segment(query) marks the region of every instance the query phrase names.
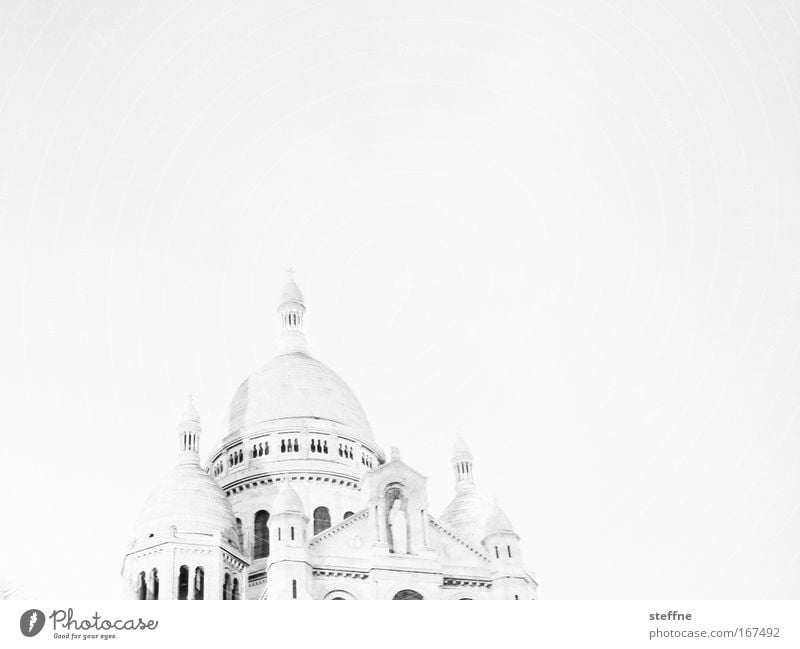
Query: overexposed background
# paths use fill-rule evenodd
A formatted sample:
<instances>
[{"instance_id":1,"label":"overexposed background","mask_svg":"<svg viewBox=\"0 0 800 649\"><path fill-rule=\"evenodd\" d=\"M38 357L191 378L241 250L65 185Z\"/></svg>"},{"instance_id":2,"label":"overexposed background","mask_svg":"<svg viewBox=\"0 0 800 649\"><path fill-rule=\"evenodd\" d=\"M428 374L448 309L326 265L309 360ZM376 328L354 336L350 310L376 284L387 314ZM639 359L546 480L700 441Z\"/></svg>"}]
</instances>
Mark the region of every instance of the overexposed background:
<instances>
[{"instance_id":1,"label":"overexposed background","mask_svg":"<svg viewBox=\"0 0 800 649\"><path fill-rule=\"evenodd\" d=\"M457 426L474 449L478 485L510 513L545 598L800 598L800 155L800 8L796 2L610 2L512 1L71 2L3 0L0 4L0 286L2 290L0 501L0 575L39 597L117 598L122 557L140 505L176 454L174 428L192 391L204 420L203 450L208 453L225 433L228 403L240 381L272 356L278 327L274 311L289 262L307 299L310 351L341 374L360 398L383 448L398 444L406 461L430 477L430 501L438 514L453 494L449 455Z\"/></svg>"}]
</instances>

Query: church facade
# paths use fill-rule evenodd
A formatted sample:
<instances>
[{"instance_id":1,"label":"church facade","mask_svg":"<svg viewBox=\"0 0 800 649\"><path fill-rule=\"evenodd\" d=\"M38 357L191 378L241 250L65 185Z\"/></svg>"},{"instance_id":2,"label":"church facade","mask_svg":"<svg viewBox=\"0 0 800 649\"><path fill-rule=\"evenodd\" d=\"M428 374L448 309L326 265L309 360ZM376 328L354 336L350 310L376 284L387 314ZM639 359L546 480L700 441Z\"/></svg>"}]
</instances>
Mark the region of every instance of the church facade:
<instances>
[{"instance_id":1,"label":"church facade","mask_svg":"<svg viewBox=\"0 0 800 649\"><path fill-rule=\"evenodd\" d=\"M197 411L191 402L177 430L178 457L175 466L158 484L142 508L122 565L123 597L137 599L536 599L538 583L523 561L520 540L504 511L482 497L474 481L473 456L463 439L457 438L452 455L455 495L442 514L435 516L429 511L426 478L407 464L394 447L387 457L376 441L361 405L344 380L310 354L304 333L305 303L297 284L290 278L282 293L278 310L281 332L276 356L242 383L231 402L229 430L204 467L200 459L201 424Z\"/></svg>"}]
</instances>

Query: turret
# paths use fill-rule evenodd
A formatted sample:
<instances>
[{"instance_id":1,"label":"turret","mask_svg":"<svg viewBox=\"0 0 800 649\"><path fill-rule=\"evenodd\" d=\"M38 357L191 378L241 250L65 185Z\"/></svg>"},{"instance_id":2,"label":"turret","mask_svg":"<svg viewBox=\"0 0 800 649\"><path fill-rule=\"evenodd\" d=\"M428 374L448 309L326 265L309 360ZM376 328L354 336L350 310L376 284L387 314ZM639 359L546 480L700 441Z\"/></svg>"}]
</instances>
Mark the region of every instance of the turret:
<instances>
[{"instance_id":1,"label":"turret","mask_svg":"<svg viewBox=\"0 0 800 649\"><path fill-rule=\"evenodd\" d=\"M191 400L177 427L178 457L175 466L162 479L144 503L123 563L124 597L136 599L240 599L247 580L248 563L239 544L234 513L224 493L199 462L200 418Z\"/></svg>"},{"instance_id":2,"label":"turret","mask_svg":"<svg viewBox=\"0 0 800 649\"><path fill-rule=\"evenodd\" d=\"M469 447L459 433L456 438L451 459L455 475L456 491L468 489L474 486L473 461L473 457Z\"/></svg>"},{"instance_id":3,"label":"turret","mask_svg":"<svg viewBox=\"0 0 800 649\"><path fill-rule=\"evenodd\" d=\"M519 537L514 530L509 518L501 508L495 502L487 517L484 532L483 544L492 564L493 572L493 584L492 589L496 598L503 599L535 599L536 589L532 576L527 573L522 556Z\"/></svg>"},{"instance_id":4,"label":"turret","mask_svg":"<svg viewBox=\"0 0 800 649\"><path fill-rule=\"evenodd\" d=\"M199 448L201 429L200 419L199 414L194 404L192 396L190 394L188 405L177 428L178 438L179 460L190 462L199 462Z\"/></svg>"},{"instance_id":5,"label":"turret","mask_svg":"<svg viewBox=\"0 0 800 649\"><path fill-rule=\"evenodd\" d=\"M473 456L465 440L458 434L456 438L451 457L455 480L455 494L439 519L462 539L479 548L484 535L485 521L490 508L490 502L481 496L475 483L474 475Z\"/></svg>"},{"instance_id":6,"label":"turret","mask_svg":"<svg viewBox=\"0 0 800 649\"><path fill-rule=\"evenodd\" d=\"M273 504L273 512L268 522L270 537L270 553L267 569L267 599L311 599L310 589L312 574L309 559L307 532L309 519L306 515L301 499L288 482L284 481Z\"/></svg>"},{"instance_id":7,"label":"turret","mask_svg":"<svg viewBox=\"0 0 800 649\"><path fill-rule=\"evenodd\" d=\"M304 332L304 317L306 310L303 296L293 277L293 271L290 267L288 271L289 277L282 291L277 311L281 326L281 335L278 347L278 355L296 352L309 353Z\"/></svg>"}]
</instances>

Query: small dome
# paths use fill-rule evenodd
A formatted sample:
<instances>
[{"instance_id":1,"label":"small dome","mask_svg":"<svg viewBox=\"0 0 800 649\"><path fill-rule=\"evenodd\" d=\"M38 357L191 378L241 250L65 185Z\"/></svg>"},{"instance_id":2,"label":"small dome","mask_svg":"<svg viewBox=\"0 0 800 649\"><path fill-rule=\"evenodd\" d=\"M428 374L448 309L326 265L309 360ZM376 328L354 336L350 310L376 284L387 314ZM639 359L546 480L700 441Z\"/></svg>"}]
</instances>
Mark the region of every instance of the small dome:
<instances>
[{"instance_id":1,"label":"small dome","mask_svg":"<svg viewBox=\"0 0 800 649\"><path fill-rule=\"evenodd\" d=\"M151 536L167 532L174 526L178 533L187 533L212 534L220 532L236 547L238 542L237 525L235 516L230 503L221 489L196 461L181 463L174 467L160 482L145 502L140 512L134 533L135 542L138 542Z\"/></svg>"},{"instance_id":2,"label":"small dome","mask_svg":"<svg viewBox=\"0 0 800 649\"><path fill-rule=\"evenodd\" d=\"M452 529L461 539L469 542L479 548L484 536L485 523L491 508L491 503L481 496L473 486L472 488L458 491L441 516L439 520Z\"/></svg>"},{"instance_id":3,"label":"small dome","mask_svg":"<svg viewBox=\"0 0 800 649\"><path fill-rule=\"evenodd\" d=\"M280 304L291 302L302 304L304 304L304 298L298 286L293 279L289 279L282 291L280 299Z\"/></svg>"},{"instance_id":4,"label":"small dome","mask_svg":"<svg viewBox=\"0 0 800 649\"><path fill-rule=\"evenodd\" d=\"M495 502L486 520L484 534L484 538L496 533L506 533L515 534L514 530L509 518L503 510Z\"/></svg>"},{"instance_id":5,"label":"small dome","mask_svg":"<svg viewBox=\"0 0 800 649\"><path fill-rule=\"evenodd\" d=\"M465 456L472 457L471 451L468 445L461 435L461 433L457 434L452 453L454 457Z\"/></svg>"},{"instance_id":6,"label":"small dome","mask_svg":"<svg viewBox=\"0 0 800 649\"><path fill-rule=\"evenodd\" d=\"M186 409L184 412L178 425L179 430L188 431L201 432L201 427L200 416L196 408L191 395Z\"/></svg>"},{"instance_id":7,"label":"small dome","mask_svg":"<svg viewBox=\"0 0 800 649\"><path fill-rule=\"evenodd\" d=\"M272 507L273 511L273 515L283 513L294 513L305 514L303 504L300 498L296 492L288 482L283 482Z\"/></svg>"}]
</instances>

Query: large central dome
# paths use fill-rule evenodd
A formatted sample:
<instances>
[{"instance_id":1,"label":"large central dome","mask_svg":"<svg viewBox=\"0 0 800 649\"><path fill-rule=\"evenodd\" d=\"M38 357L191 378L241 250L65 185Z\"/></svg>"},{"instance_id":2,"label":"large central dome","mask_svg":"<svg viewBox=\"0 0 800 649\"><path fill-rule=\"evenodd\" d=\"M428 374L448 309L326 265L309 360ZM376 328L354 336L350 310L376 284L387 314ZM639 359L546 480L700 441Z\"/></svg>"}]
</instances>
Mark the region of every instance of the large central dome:
<instances>
[{"instance_id":1,"label":"large central dome","mask_svg":"<svg viewBox=\"0 0 800 649\"><path fill-rule=\"evenodd\" d=\"M309 422L295 423L290 420L317 420L322 425L329 423L336 429L364 442L373 443L372 431L361 405L347 384L332 370L309 354L303 329L305 312L304 298L297 284L291 278L282 291L278 312L281 325L281 332L277 355L264 366L249 376L238 389L231 403L229 435L246 437L259 432L298 425L307 427Z\"/></svg>"},{"instance_id":2,"label":"large central dome","mask_svg":"<svg viewBox=\"0 0 800 649\"><path fill-rule=\"evenodd\" d=\"M246 379L237 391L231 403L230 418L230 433L237 434L253 432L271 422L299 418L312 418L337 423L350 429L353 435L365 441L372 441L372 432L366 416L360 403L347 384L332 370L306 353L297 351L277 356Z\"/></svg>"}]
</instances>

